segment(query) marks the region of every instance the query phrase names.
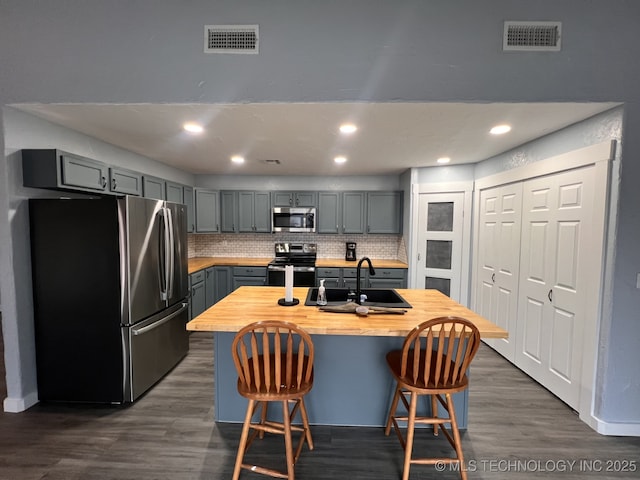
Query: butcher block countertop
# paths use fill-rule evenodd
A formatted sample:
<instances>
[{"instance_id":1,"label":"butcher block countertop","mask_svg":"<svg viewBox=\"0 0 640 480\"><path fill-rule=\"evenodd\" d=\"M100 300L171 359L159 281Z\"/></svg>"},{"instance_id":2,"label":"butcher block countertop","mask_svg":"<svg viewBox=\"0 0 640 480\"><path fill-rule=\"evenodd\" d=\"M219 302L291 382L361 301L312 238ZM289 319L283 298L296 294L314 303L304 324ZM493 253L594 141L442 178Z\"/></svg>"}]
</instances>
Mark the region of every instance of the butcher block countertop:
<instances>
[{"instance_id":1,"label":"butcher block countertop","mask_svg":"<svg viewBox=\"0 0 640 480\"><path fill-rule=\"evenodd\" d=\"M188 259L188 273L190 274L200 270L214 266L259 266L266 267L273 257L266 258L244 257L194 257Z\"/></svg>"},{"instance_id":2,"label":"butcher block countertop","mask_svg":"<svg viewBox=\"0 0 640 480\"><path fill-rule=\"evenodd\" d=\"M251 322L265 320L280 320L295 323L311 334L370 336L406 336L411 329L420 323L432 318L443 316L458 316L466 318L476 324L483 338L507 338L509 333L488 320L463 306L436 290L395 289L413 308L406 309L405 315L391 314L372 314L362 317L352 313L333 313L320 311L318 307L303 305L308 291L308 287L294 287L292 296L300 301L299 305L287 307L278 305L278 299L283 298L286 290L282 287L242 286L201 314L187 324L187 329L194 331L235 332Z\"/></svg>"},{"instance_id":3,"label":"butcher block countertop","mask_svg":"<svg viewBox=\"0 0 640 480\"><path fill-rule=\"evenodd\" d=\"M244 257L194 257L188 259L188 273L191 274L200 270L213 266L261 266L266 267L273 259L273 257L266 258ZM344 259L322 258L316 259L316 267L356 267L358 262L352 261L345 261ZM384 259L372 259L373 267L384 268L408 268L407 264L398 260Z\"/></svg>"}]
</instances>

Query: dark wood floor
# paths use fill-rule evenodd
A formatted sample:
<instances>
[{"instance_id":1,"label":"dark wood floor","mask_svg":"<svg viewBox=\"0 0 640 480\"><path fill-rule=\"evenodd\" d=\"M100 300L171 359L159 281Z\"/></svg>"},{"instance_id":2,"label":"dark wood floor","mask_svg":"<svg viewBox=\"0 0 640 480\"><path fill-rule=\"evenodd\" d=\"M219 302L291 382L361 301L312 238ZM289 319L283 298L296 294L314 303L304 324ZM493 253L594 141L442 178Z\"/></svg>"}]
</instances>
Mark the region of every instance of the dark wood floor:
<instances>
[{"instance_id":1,"label":"dark wood floor","mask_svg":"<svg viewBox=\"0 0 640 480\"><path fill-rule=\"evenodd\" d=\"M0 413L0 479L37 480L218 480L230 478L239 434L239 425L214 424L212 401L212 334L198 333L191 336L191 351L188 357L150 392L129 408L38 405L21 414ZM474 362L470 395L469 428L463 437L465 454L470 464L469 479L572 479L593 478L618 480L640 478L640 438L605 437L596 433L579 420L571 410L484 345ZM297 478L310 480L341 479L400 479L402 453L396 438L384 436L381 428L361 428L314 426L312 430L316 447L314 451L304 451L296 468ZM253 445L254 458L279 463L283 447L281 437L271 437ZM456 479L458 475L452 472L438 472L432 466L414 466L411 479ZM442 437L435 438L426 430L417 434L416 449L434 452L447 445ZM247 480L268 477L246 472L240 477Z\"/></svg>"}]
</instances>

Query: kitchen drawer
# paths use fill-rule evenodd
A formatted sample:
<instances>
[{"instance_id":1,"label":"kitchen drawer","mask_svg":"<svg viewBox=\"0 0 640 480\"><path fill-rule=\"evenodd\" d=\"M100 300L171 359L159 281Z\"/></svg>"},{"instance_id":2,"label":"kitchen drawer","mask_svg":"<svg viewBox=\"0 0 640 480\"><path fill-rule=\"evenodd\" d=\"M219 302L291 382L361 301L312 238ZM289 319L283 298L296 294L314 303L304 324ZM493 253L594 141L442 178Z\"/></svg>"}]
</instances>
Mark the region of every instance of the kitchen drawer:
<instances>
[{"instance_id":1,"label":"kitchen drawer","mask_svg":"<svg viewBox=\"0 0 640 480\"><path fill-rule=\"evenodd\" d=\"M190 275L190 279L191 285L192 285L196 284L205 280L205 270L200 270Z\"/></svg>"},{"instance_id":2,"label":"kitchen drawer","mask_svg":"<svg viewBox=\"0 0 640 480\"><path fill-rule=\"evenodd\" d=\"M323 268L316 268L316 274L317 278L334 277L340 277L340 268L327 268L321 267Z\"/></svg>"},{"instance_id":3,"label":"kitchen drawer","mask_svg":"<svg viewBox=\"0 0 640 480\"><path fill-rule=\"evenodd\" d=\"M343 268L343 277L348 278L357 276L357 268ZM367 271L368 271L368 267L367 265L363 265L361 275L363 277L365 276Z\"/></svg>"},{"instance_id":4,"label":"kitchen drawer","mask_svg":"<svg viewBox=\"0 0 640 480\"><path fill-rule=\"evenodd\" d=\"M404 279L405 275L405 269L395 268L376 268L375 271L376 272L375 277L378 278L391 278Z\"/></svg>"},{"instance_id":5,"label":"kitchen drawer","mask_svg":"<svg viewBox=\"0 0 640 480\"><path fill-rule=\"evenodd\" d=\"M267 269L266 267L233 267L233 276L251 276L266 277Z\"/></svg>"}]
</instances>

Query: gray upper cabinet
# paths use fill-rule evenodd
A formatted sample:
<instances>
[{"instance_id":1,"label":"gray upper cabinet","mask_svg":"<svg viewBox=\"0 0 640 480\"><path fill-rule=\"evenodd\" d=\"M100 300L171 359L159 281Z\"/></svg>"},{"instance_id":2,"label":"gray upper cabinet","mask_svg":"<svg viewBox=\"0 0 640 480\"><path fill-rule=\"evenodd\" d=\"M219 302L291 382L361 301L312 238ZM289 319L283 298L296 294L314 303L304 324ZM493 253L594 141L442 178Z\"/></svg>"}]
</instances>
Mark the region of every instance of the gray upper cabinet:
<instances>
[{"instance_id":1,"label":"gray upper cabinet","mask_svg":"<svg viewBox=\"0 0 640 480\"><path fill-rule=\"evenodd\" d=\"M219 192L195 188L195 195L196 231L198 233L220 233L219 218Z\"/></svg>"},{"instance_id":2,"label":"gray upper cabinet","mask_svg":"<svg viewBox=\"0 0 640 480\"><path fill-rule=\"evenodd\" d=\"M336 234L341 233L342 219L342 194L338 192L318 192L317 226L316 227L317 233L332 234Z\"/></svg>"},{"instance_id":3,"label":"gray upper cabinet","mask_svg":"<svg viewBox=\"0 0 640 480\"><path fill-rule=\"evenodd\" d=\"M220 191L220 216L221 232L238 233L238 191Z\"/></svg>"},{"instance_id":4,"label":"gray upper cabinet","mask_svg":"<svg viewBox=\"0 0 640 480\"><path fill-rule=\"evenodd\" d=\"M349 234L358 234L365 233L365 222L366 200L366 196L365 192L343 192L342 219L342 233Z\"/></svg>"},{"instance_id":5,"label":"gray upper cabinet","mask_svg":"<svg viewBox=\"0 0 640 480\"><path fill-rule=\"evenodd\" d=\"M238 191L238 231L242 233L251 232L263 232L261 233L271 232L271 196L270 192L253 191Z\"/></svg>"},{"instance_id":6,"label":"gray upper cabinet","mask_svg":"<svg viewBox=\"0 0 640 480\"><path fill-rule=\"evenodd\" d=\"M302 191L296 192L278 191L272 193L273 207L315 207L317 204L317 193L312 191Z\"/></svg>"},{"instance_id":7,"label":"gray upper cabinet","mask_svg":"<svg viewBox=\"0 0 640 480\"><path fill-rule=\"evenodd\" d=\"M165 184L166 189L165 198L168 202L169 201L177 203L184 204L184 194L183 185L167 181Z\"/></svg>"},{"instance_id":8,"label":"gray upper cabinet","mask_svg":"<svg viewBox=\"0 0 640 480\"><path fill-rule=\"evenodd\" d=\"M367 192L367 233L378 234L396 234L401 233L402 221L402 192Z\"/></svg>"},{"instance_id":9,"label":"gray upper cabinet","mask_svg":"<svg viewBox=\"0 0 640 480\"><path fill-rule=\"evenodd\" d=\"M172 202L184 204L187 210L187 233L193 233L195 229L194 194L193 188L188 186L167 181L166 184L166 200Z\"/></svg>"},{"instance_id":10,"label":"gray upper cabinet","mask_svg":"<svg viewBox=\"0 0 640 480\"><path fill-rule=\"evenodd\" d=\"M194 188L187 186L183 186L183 195L184 203L187 208L187 232L192 234L195 230L195 216L194 193Z\"/></svg>"},{"instance_id":11,"label":"gray upper cabinet","mask_svg":"<svg viewBox=\"0 0 640 480\"><path fill-rule=\"evenodd\" d=\"M145 175L143 178L143 193L144 197L149 198L161 200L166 200L166 193L165 180L155 177Z\"/></svg>"},{"instance_id":12,"label":"gray upper cabinet","mask_svg":"<svg viewBox=\"0 0 640 480\"><path fill-rule=\"evenodd\" d=\"M54 149L23 149L22 153L23 171L23 184L28 187L85 191L96 192L108 192L108 166L100 162L76 155Z\"/></svg>"},{"instance_id":13,"label":"gray upper cabinet","mask_svg":"<svg viewBox=\"0 0 640 480\"><path fill-rule=\"evenodd\" d=\"M109 170L109 190L114 193L118 194L133 195L138 196L142 195L142 176L140 173L116 167L111 167Z\"/></svg>"}]
</instances>

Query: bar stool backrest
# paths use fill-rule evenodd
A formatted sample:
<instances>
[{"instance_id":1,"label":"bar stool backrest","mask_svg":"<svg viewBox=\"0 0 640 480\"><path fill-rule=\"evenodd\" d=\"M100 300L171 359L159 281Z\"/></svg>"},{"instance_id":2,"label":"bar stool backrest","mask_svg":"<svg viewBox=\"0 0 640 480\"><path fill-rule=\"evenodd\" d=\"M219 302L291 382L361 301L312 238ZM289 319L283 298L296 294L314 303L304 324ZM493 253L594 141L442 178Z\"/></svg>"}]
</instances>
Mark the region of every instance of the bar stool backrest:
<instances>
[{"instance_id":1,"label":"bar stool backrest","mask_svg":"<svg viewBox=\"0 0 640 480\"><path fill-rule=\"evenodd\" d=\"M401 376L406 385L421 389L444 389L459 388L467 383L466 372L480 345L480 335L476 326L471 322L465 319L457 317L439 317L425 322L414 328L406 337L403 346L401 364Z\"/></svg>"},{"instance_id":2,"label":"bar stool backrest","mask_svg":"<svg viewBox=\"0 0 640 480\"><path fill-rule=\"evenodd\" d=\"M243 396L280 395L286 395L310 389L313 381L314 346L308 333L291 323L279 321L262 321L247 326L238 332L232 344L233 359L238 375L238 389Z\"/></svg>"}]
</instances>

